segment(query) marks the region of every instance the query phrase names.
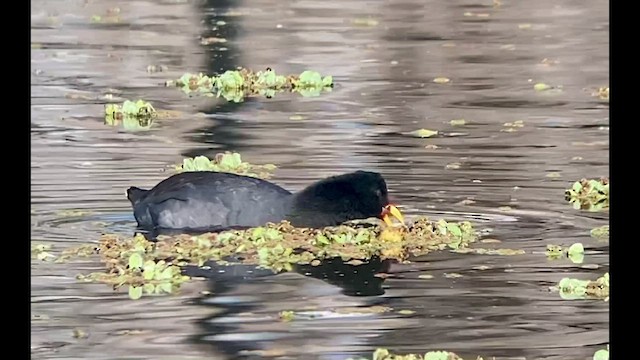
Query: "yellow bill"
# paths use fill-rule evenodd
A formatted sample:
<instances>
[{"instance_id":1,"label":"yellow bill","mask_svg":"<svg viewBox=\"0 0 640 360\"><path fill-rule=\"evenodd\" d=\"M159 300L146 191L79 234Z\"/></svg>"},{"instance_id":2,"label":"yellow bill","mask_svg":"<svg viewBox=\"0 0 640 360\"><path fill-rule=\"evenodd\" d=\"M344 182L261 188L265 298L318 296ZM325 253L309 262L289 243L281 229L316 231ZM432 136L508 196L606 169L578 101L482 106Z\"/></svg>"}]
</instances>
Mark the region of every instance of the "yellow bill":
<instances>
[{"instance_id":1,"label":"yellow bill","mask_svg":"<svg viewBox=\"0 0 640 360\"><path fill-rule=\"evenodd\" d=\"M382 216L382 220L384 221L387 226L393 226L393 223L389 216L391 216L395 218L401 222L404 226L404 218L402 214L398 208L393 205L389 204L383 208Z\"/></svg>"}]
</instances>

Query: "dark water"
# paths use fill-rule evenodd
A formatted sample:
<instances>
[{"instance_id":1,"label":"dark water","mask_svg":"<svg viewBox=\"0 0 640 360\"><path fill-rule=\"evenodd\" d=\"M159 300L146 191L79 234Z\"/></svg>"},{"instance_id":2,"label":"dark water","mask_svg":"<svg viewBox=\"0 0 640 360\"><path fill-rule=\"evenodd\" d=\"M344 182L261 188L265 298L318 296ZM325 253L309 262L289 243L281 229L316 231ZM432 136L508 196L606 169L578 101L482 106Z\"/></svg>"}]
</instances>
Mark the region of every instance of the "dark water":
<instances>
[{"instance_id":1,"label":"dark water","mask_svg":"<svg viewBox=\"0 0 640 360\"><path fill-rule=\"evenodd\" d=\"M609 269L609 245L589 237L589 229L608 223L608 213L577 212L564 202L563 193L576 179L608 175L609 124L608 103L590 95L594 87L608 86L608 3L594 0L517 2L505 0L497 7L490 1L169 1L32 0L32 242L52 244L55 252L77 244L97 241L103 232L130 234L135 226L124 192L128 186L150 187L171 173L166 167L191 156L238 150L248 162L278 164L273 181L295 191L316 179L360 168L382 172L406 214L472 221L490 238L502 240L498 247L525 250L526 255L510 256L434 253L403 265L375 262L356 268L337 262L276 276L248 268L226 268L210 281L195 281L182 287L180 295L129 300L126 293L100 284L79 284L74 275L101 268L96 258L61 265L32 260L32 334L32 359L222 359L272 357L287 359L343 359L385 346L396 352L453 351L468 359L479 355L505 359L588 359L608 342L608 303L601 301L566 301L547 289L563 277L594 279ZM270 66L280 73L298 73L308 68L334 76L335 91L312 98L283 93L271 99L255 98L236 104L213 98L191 98L162 84L187 72L212 73L238 66L260 69ZM176 118L158 120L149 131L130 132L103 124L103 104L127 99L145 98L158 108L180 112ZM581 241L586 249L585 264L578 265L566 260L548 261L543 253L547 244L569 245ZM91 17L119 7L118 23L92 24ZM403 134L421 128L440 130L445 136L421 140ZM280 322L277 314L287 309L308 317L287 323ZM562 87L562 93L537 93L532 86L539 82ZM388 313L358 313L354 307L391 306ZM200 37L222 37L228 41L201 46ZM512 133L502 124L519 120L525 124ZM147 65L166 65L165 72L147 73ZM77 340L71 334L78 327L89 337ZM454 128L451 119L467 119L468 125ZM435 77L451 78L448 84L433 83ZM445 168L450 163L461 163L458 169ZM397 310L415 311L403 316Z\"/></svg>"}]
</instances>

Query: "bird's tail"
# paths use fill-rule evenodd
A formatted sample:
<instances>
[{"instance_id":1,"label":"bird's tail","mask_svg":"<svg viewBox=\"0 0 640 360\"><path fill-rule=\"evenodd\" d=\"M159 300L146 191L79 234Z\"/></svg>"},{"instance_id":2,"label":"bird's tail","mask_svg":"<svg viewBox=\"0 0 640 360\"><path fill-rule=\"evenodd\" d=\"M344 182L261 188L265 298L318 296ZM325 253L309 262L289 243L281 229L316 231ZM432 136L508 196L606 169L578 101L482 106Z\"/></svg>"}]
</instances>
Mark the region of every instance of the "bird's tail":
<instances>
[{"instance_id":1,"label":"bird's tail","mask_svg":"<svg viewBox=\"0 0 640 360\"><path fill-rule=\"evenodd\" d=\"M137 204L140 200L144 198L148 190L141 189L137 187L131 187L127 189L126 194L128 199L132 204L133 205Z\"/></svg>"}]
</instances>

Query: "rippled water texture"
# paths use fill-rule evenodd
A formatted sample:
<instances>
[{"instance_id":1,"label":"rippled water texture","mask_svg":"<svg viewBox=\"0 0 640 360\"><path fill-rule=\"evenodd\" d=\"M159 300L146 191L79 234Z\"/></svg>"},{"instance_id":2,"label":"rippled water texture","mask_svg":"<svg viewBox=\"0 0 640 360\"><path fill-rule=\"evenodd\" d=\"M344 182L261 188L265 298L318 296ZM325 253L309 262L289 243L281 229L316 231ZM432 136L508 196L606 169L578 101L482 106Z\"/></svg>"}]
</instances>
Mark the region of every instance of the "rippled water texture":
<instances>
[{"instance_id":1,"label":"rippled water texture","mask_svg":"<svg viewBox=\"0 0 640 360\"><path fill-rule=\"evenodd\" d=\"M407 215L473 221L498 247L525 250L525 255L509 256L433 253L406 264L372 263L356 268L337 262L276 276L242 266L209 271L210 280L187 283L178 295L129 300L125 291L114 291L107 285L77 283L74 275L100 269L98 258L63 264L31 260L32 359L229 359L273 356L290 359L343 359L385 347L400 353L443 349L474 360L477 355L499 359L588 359L608 342L609 303L593 300L564 300L547 289L563 277L594 279L609 270L609 245L589 237L589 229L608 223L608 213L576 212L562 197L575 179L608 176L609 124L608 103L590 95L594 88L608 85L608 2L599 1L437 1L433 0L363 1L346 0L236 1L159 1L31 0L32 242L52 244L55 252L73 245L97 241L102 233L132 234L135 224L124 191L129 186L151 187L172 172L168 167L186 157L235 150L251 163L279 165L272 180L294 191L316 179L356 169L380 171ZM253 98L237 104L214 98L191 98L163 83L189 72L213 73L239 66L294 74L309 68L334 77L335 89L316 98L282 93L271 99ZM179 112L176 117L158 120L149 131L133 132L103 124L103 104L139 97L151 102L157 108ZM546 244L568 245L581 241L586 249L585 264L545 259ZM308 318L286 323L278 320L279 310L307 311ZM439 130L442 136L424 139L404 135L419 128ZM395 309L386 313L358 313L352 308L377 305ZM562 88L562 92L537 92L532 85L541 82ZM227 41L201 45L201 37L222 37ZM520 120L525 125L510 131L503 124ZM167 66L163 72L147 73L148 65ZM451 119L466 119L467 126L451 126ZM73 338L73 329L82 329L89 337ZM432 82L437 76L452 79L447 85ZM120 14L108 16L108 10L118 7Z\"/></svg>"}]
</instances>

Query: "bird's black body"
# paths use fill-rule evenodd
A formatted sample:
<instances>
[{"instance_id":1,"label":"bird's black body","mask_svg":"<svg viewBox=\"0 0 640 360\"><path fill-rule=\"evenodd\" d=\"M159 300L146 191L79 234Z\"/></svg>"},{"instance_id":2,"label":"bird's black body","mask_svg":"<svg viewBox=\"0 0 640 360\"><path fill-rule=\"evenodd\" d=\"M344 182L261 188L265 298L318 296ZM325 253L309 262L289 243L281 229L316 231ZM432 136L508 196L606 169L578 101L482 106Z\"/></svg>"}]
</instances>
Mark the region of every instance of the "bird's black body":
<instances>
[{"instance_id":1,"label":"bird's black body","mask_svg":"<svg viewBox=\"0 0 640 360\"><path fill-rule=\"evenodd\" d=\"M184 172L165 179L148 191L133 186L127 190L127 196L132 204L135 217L140 227L146 229L204 229L208 230L226 228L261 226L268 222L290 221L294 226L305 227L317 227L332 226L350 220L379 216L382 208L388 203L386 182L378 173L361 171L330 177L315 183L295 194L265 180L228 173L203 171L201 172Z\"/></svg>"}]
</instances>

